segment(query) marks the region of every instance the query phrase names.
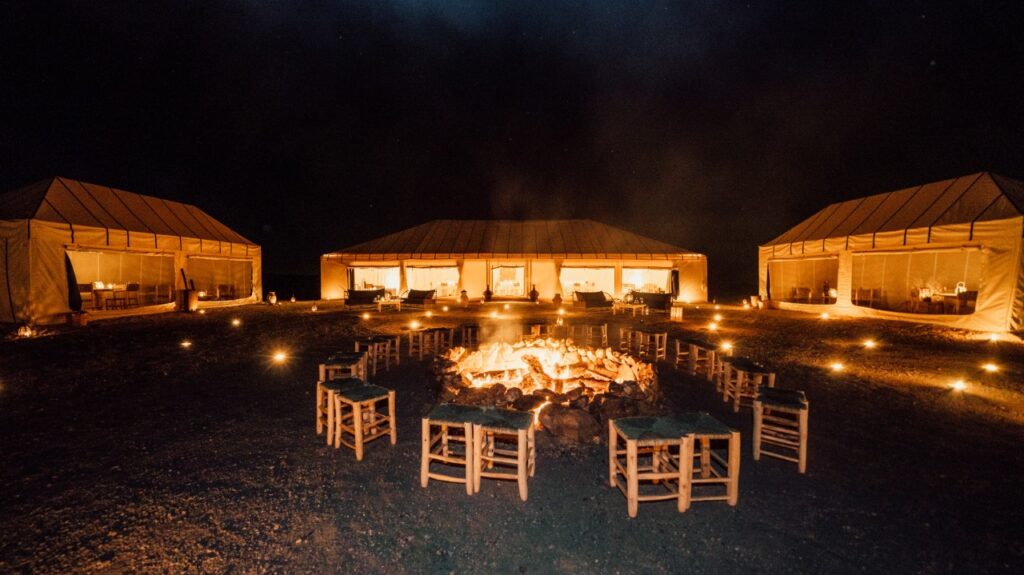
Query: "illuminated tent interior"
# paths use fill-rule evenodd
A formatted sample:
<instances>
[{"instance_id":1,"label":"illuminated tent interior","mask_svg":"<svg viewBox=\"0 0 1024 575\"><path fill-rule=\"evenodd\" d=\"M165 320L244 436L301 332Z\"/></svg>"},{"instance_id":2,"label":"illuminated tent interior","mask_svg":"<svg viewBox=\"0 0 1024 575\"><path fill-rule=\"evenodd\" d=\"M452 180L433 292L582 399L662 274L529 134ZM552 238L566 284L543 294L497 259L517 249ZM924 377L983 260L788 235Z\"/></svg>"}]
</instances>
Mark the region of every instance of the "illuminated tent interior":
<instances>
[{"instance_id":1,"label":"illuminated tent interior","mask_svg":"<svg viewBox=\"0 0 1024 575\"><path fill-rule=\"evenodd\" d=\"M1024 263L1021 242L1024 231L1024 182L984 172L830 205L759 248L759 294L781 308L929 322L970 329L1000 331L1024 328Z\"/></svg>"},{"instance_id":2,"label":"illuminated tent interior","mask_svg":"<svg viewBox=\"0 0 1024 575\"><path fill-rule=\"evenodd\" d=\"M172 311L185 284L182 271L198 293L201 308L257 302L261 291L261 249L197 207L56 176L0 196L0 321L42 323L60 321L71 311L85 310L94 318Z\"/></svg>"},{"instance_id":3,"label":"illuminated tent interior","mask_svg":"<svg viewBox=\"0 0 1024 575\"><path fill-rule=\"evenodd\" d=\"M630 290L675 293L678 300L705 301L707 297L707 263L704 255L591 220L436 220L335 252L323 255L321 259L321 298L344 299L346 291L383 288L397 296L409 289L434 289L436 298L457 298L463 289L471 299L481 299L488 286L497 299L526 299L534 286L542 300L550 300L557 293L569 302L574 291L602 291L619 298Z\"/></svg>"}]
</instances>

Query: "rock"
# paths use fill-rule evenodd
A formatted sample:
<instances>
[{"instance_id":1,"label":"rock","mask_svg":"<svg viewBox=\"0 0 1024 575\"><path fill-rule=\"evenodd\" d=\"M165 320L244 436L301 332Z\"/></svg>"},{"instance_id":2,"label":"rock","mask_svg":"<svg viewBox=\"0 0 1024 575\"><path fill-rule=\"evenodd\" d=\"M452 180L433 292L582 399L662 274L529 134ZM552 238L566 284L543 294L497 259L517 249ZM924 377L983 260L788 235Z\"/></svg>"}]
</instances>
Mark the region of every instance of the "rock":
<instances>
[{"instance_id":1,"label":"rock","mask_svg":"<svg viewBox=\"0 0 1024 575\"><path fill-rule=\"evenodd\" d=\"M545 388L541 388L534 391L532 395L540 397L545 401L551 401L557 394L553 391L549 389Z\"/></svg>"},{"instance_id":2,"label":"rock","mask_svg":"<svg viewBox=\"0 0 1024 575\"><path fill-rule=\"evenodd\" d=\"M611 419L616 419L636 415L638 411L637 402L624 398L610 397L606 397L600 407L600 416L602 422L606 422Z\"/></svg>"},{"instance_id":3,"label":"rock","mask_svg":"<svg viewBox=\"0 0 1024 575\"><path fill-rule=\"evenodd\" d=\"M619 383L613 382L609 384L606 394L612 396L618 396L622 394L624 389L623 384Z\"/></svg>"},{"instance_id":4,"label":"rock","mask_svg":"<svg viewBox=\"0 0 1024 575\"><path fill-rule=\"evenodd\" d=\"M505 393L505 399L506 403L513 403L524 395L521 389L514 387L508 389Z\"/></svg>"},{"instance_id":5,"label":"rock","mask_svg":"<svg viewBox=\"0 0 1024 575\"><path fill-rule=\"evenodd\" d=\"M507 389L504 385L499 383L500 384L495 384L487 388L490 396L493 400L500 396L504 396L507 390Z\"/></svg>"},{"instance_id":6,"label":"rock","mask_svg":"<svg viewBox=\"0 0 1024 575\"><path fill-rule=\"evenodd\" d=\"M573 400L569 402L570 407L577 409L587 410L589 406L589 401L588 397L584 395L580 395L580 396Z\"/></svg>"},{"instance_id":7,"label":"rock","mask_svg":"<svg viewBox=\"0 0 1024 575\"><path fill-rule=\"evenodd\" d=\"M454 403L464 405L491 405L493 401L489 388L466 388L454 399Z\"/></svg>"},{"instance_id":8,"label":"rock","mask_svg":"<svg viewBox=\"0 0 1024 575\"><path fill-rule=\"evenodd\" d=\"M579 398L583 394L584 388L574 388L565 394L566 400L572 402Z\"/></svg>"},{"instance_id":9,"label":"rock","mask_svg":"<svg viewBox=\"0 0 1024 575\"><path fill-rule=\"evenodd\" d=\"M544 398L536 395L525 395L513 402L513 408L520 411L531 411L538 407L546 401Z\"/></svg>"},{"instance_id":10,"label":"rock","mask_svg":"<svg viewBox=\"0 0 1024 575\"><path fill-rule=\"evenodd\" d=\"M601 431L598 423L587 411L551 404L541 410L539 419L543 427L556 437L582 443L590 442Z\"/></svg>"}]
</instances>

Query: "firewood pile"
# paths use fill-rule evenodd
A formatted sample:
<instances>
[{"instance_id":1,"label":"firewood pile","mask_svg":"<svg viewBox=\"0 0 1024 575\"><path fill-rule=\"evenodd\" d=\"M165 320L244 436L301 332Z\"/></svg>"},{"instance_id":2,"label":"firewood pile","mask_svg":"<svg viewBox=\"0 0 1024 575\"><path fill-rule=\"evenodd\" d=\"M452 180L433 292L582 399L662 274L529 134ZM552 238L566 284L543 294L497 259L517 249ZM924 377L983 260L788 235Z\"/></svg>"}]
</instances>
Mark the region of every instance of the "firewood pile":
<instances>
[{"instance_id":1,"label":"firewood pile","mask_svg":"<svg viewBox=\"0 0 1024 575\"><path fill-rule=\"evenodd\" d=\"M612 349L578 346L570 339L537 339L509 344L504 342L483 344L476 351L457 346L436 359L435 372L441 384L441 400L460 404L493 406L534 412L537 424L557 436L579 441L589 441L599 433L607 419L635 415L657 414L657 374L653 365Z\"/></svg>"}]
</instances>

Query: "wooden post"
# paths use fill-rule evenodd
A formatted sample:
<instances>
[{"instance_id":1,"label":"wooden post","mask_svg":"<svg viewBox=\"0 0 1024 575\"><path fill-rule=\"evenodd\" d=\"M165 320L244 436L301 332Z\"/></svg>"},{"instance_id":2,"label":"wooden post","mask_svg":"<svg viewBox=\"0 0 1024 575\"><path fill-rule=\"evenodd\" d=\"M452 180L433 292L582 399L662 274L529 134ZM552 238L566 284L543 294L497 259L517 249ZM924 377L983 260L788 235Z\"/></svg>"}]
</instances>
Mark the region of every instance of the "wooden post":
<instances>
[{"instance_id":1,"label":"wooden post","mask_svg":"<svg viewBox=\"0 0 1024 575\"><path fill-rule=\"evenodd\" d=\"M611 487L616 487L617 438L613 420L608 420L609 433L608 438L609 460L609 483Z\"/></svg>"},{"instance_id":2,"label":"wooden post","mask_svg":"<svg viewBox=\"0 0 1024 575\"><path fill-rule=\"evenodd\" d=\"M333 442L333 437L336 433L335 426L335 399L330 391L325 391L326 399L327 420L326 439L326 445L331 446Z\"/></svg>"},{"instance_id":3,"label":"wooden post","mask_svg":"<svg viewBox=\"0 0 1024 575\"><path fill-rule=\"evenodd\" d=\"M740 435L738 431L733 431L729 440L728 467L728 474L729 480L727 484L727 501L730 506L735 506L738 502L738 490L740 466Z\"/></svg>"},{"instance_id":4,"label":"wooden post","mask_svg":"<svg viewBox=\"0 0 1024 575\"><path fill-rule=\"evenodd\" d=\"M429 480L430 446L431 438L430 424L428 418L423 418L421 422L421 454L420 477L421 487L427 487Z\"/></svg>"},{"instance_id":5,"label":"wooden post","mask_svg":"<svg viewBox=\"0 0 1024 575\"><path fill-rule=\"evenodd\" d=\"M700 455L701 463L701 478L706 479L711 476L711 472L710 443L710 439L706 437L700 437L701 447L701 451Z\"/></svg>"},{"instance_id":6,"label":"wooden post","mask_svg":"<svg viewBox=\"0 0 1024 575\"><path fill-rule=\"evenodd\" d=\"M694 436L692 434L681 438L679 448L680 452L678 465L679 471L678 489L677 510L682 513L690 507L692 490L692 473Z\"/></svg>"},{"instance_id":7,"label":"wooden post","mask_svg":"<svg viewBox=\"0 0 1024 575\"><path fill-rule=\"evenodd\" d=\"M397 434L395 413L396 395L396 391L392 390L388 392L388 408L390 432L390 441L392 445L395 445L397 441Z\"/></svg>"},{"instance_id":8,"label":"wooden post","mask_svg":"<svg viewBox=\"0 0 1024 575\"><path fill-rule=\"evenodd\" d=\"M753 406L754 413L753 428L753 438L752 442L753 450L753 459L756 461L760 459L761 449L762 426L763 410L763 404L756 399Z\"/></svg>"},{"instance_id":9,"label":"wooden post","mask_svg":"<svg viewBox=\"0 0 1024 575\"><path fill-rule=\"evenodd\" d=\"M316 402L315 409L315 427L317 435L321 434L323 430L323 426L324 422L321 418L321 413L323 409L323 395L325 394L325 390L323 386L323 380L321 379L317 381L315 391Z\"/></svg>"},{"instance_id":10,"label":"wooden post","mask_svg":"<svg viewBox=\"0 0 1024 575\"><path fill-rule=\"evenodd\" d=\"M799 473L803 474L806 470L807 456L808 428L809 410L809 406L799 411L799 448L798 465Z\"/></svg>"},{"instance_id":11,"label":"wooden post","mask_svg":"<svg viewBox=\"0 0 1024 575\"><path fill-rule=\"evenodd\" d=\"M627 492L628 514L631 518L636 517L638 509L638 483L637 444L635 440L627 439Z\"/></svg>"},{"instance_id":12,"label":"wooden post","mask_svg":"<svg viewBox=\"0 0 1024 575\"><path fill-rule=\"evenodd\" d=\"M474 458L473 454L476 447L473 438L473 426L469 423L464 423L464 431L466 439L466 455L465 459L466 471L466 493L471 496L474 492L474 483L473 479L475 471Z\"/></svg>"},{"instance_id":13,"label":"wooden post","mask_svg":"<svg viewBox=\"0 0 1024 575\"><path fill-rule=\"evenodd\" d=\"M747 377L747 372L743 370L736 370L737 372L736 384L733 393L734 407L734 412L738 412L740 407L741 399L746 385Z\"/></svg>"},{"instance_id":14,"label":"wooden post","mask_svg":"<svg viewBox=\"0 0 1024 575\"><path fill-rule=\"evenodd\" d=\"M713 381L716 368L717 355L715 350L709 350L707 352L707 356L706 381Z\"/></svg>"},{"instance_id":15,"label":"wooden post","mask_svg":"<svg viewBox=\"0 0 1024 575\"><path fill-rule=\"evenodd\" d=\"M472 493L479 493L481 485L481 474L483 451L481 447L484 441L484 434L482 426L476 425L472 426L473 440L472 444L476 446L471 453L467 450L467 469L473 469L469 480L473 485L473 489ZM467 441L467 449L470 444Z\"/></svg>"},{"instance_id":16,"label":"wooden post","mask_svg":"<svg viewBox=\"0 0 1024 575\"><path fill-rule=\"evenodd\" d=\"M527 475L528 474L527 467L527 451L528 447L527 442L527 432L524 428L517 431L517 471L519 494L522 501L526 501L528 496Z\"/></svg>"},{"instance_id":17,"label":"wooden post","mask_svg":"<svg viewBox=\"0 0 1024 575\"><path fill-rule=\"evenodd\" d=\"M363 433L362 410L361 404L357 402L352 405L353 413L353 425L355 438L354 440L356 457L357 461L361 461L363 457Z\"/></svg>"}]
</instances>

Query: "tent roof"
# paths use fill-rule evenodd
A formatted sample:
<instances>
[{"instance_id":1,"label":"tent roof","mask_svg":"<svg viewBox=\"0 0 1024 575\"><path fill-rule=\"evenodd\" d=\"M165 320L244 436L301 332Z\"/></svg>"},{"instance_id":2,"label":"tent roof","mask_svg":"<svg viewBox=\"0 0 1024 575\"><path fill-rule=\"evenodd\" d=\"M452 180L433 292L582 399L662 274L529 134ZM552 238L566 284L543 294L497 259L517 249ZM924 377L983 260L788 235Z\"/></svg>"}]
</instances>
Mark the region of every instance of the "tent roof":
<instances>
[{"instance_id":1,"label":"tent roof","mask_svg":"<svg viewBox=\"0 0 1024 575\"><path fill-rule=\"evenodd\" d=\"M697 254L691 251L591 220L436 220L338 251L328 255L346 256L363 260L409 259L413 258L440 259L459 257L481 257L490 258L515 257L606 258L641 259L673 259Z\"/></svg>"},{"instance_id":2,"label":"tent roof","mask_svg":"<svg viewBox=\"0 0 1024 575\"><path fill-rule=\"evenodd\" d=\"M762 245L767 246L864 234L1010 218L1024 215L1024 183L989 172L977 173L900 190L832 204L826 207L776 238Z\"/></svg>"},{"instance_id":3,"label":"tent roof","mask_svg":"<svg viewBox=\"0 0 1024 575\"><path fill-rule=\"evenodd\" d=\"M0 220L35 219L73 225L88 226L229 242L251 245L255 244L195 206L60 177L55 177L0 195Z\"/></svg>"}]
</instances>

